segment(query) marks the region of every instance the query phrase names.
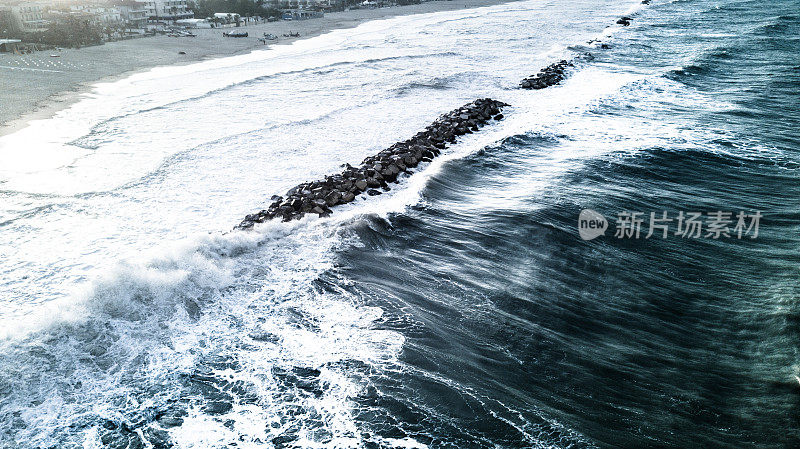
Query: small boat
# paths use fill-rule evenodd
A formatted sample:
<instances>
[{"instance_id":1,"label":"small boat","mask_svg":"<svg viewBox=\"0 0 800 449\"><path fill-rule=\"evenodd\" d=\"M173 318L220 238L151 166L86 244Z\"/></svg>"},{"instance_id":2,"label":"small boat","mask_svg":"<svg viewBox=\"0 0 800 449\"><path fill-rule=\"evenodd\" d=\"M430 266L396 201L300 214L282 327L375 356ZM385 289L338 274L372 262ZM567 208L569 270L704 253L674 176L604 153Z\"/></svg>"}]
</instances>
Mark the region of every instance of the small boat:
<instances>
[{"instance_id":1,"label":"small boat","mask_svg":"<svg viewBox=\"0 0 800 449\"><path fill-rule=\"evenodd\" d=\"M278 36L271 34L264 33L264 37L262 38L258 38L259 41L265 44L267 44L269 40L270 41L278 40Z\"/></svg>"},{"instance_id":2,"label":"small boat","mask_svg":"<svg viewBox=\"0 0 800 449\"><path fill-rule=\"evenodd\" d=\"M250 35L246 32L237 31L234 31L230 32L224 32L222 33L224 37L228 37L243 38L247 37Z\"/></svg>"},{"instance_id":3,"label":"small boat","mask_svg":"<svg viewBox=\"0 0 800 449\"><path fill-rule=\"evenodd\" d=\"M286 33L282 35L285 37L298 37L301 35L297 32L289 32L291 33Z\"/></svg>"}]
</instances>

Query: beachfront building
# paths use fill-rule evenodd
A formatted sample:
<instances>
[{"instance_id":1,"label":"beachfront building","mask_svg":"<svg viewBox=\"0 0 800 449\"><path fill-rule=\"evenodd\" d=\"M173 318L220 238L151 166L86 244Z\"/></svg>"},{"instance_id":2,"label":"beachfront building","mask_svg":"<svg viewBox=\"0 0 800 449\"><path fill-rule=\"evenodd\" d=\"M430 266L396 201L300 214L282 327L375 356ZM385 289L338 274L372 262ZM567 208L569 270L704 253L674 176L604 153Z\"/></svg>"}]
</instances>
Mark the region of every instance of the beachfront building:
<instances>
[{"instance_id":1,"label":"beachfront building","mask_svg":"<svg viewBox=\"0 0 800 449\"><path fill-rule=\"evenodd\" d=\"M92 24L102 26L118 25L122 23L122 17L119 9L115 7L106 5L101 6L89 5L70 5L70 13L77 14L87 17Z\"/></svg>"},{"instance_id":2,"label":"beachfront building","mask_svg":"<svg viewBox=\"0 0 800 449\"><path fill-rule=\"evenodd\" d=\"M186 0L134 0L143 5L149 20L154 22L169 21L175 22L176 20L194 18L194 14L189 8Z\"/></svg>"},{"instance_id":3,"label":"beachfront building","mask_svg":"<svg viewBox=\"0 0 800 449\"><path fill-rule=\"evenodd\" d=\"M141 29L145 28L148 18L147 11L145 8L143 3L132 0L119 0L113 3L115 7L119 10L121 17L127 28L136 29Z\"/></svg>"},{"instance_id":4,"label":"beachfront building","mask_svg":"<svg viewBox=\"0 0 800 449\"><path fill-rule=\"evenodd\" d=\"M15 2L5 2L5 6L0 6L0 22L4 27L8 27L9 31L18 32L34 32L46 30L48 22L43 18L42 6L38 3L24 2Z\"/></svg>"},{"instance_id":5,"label":"beachfront building","mask_svg":"<svg viewBox=\"0 0 800 449\"><path fill-rule=\"evenodd\" d=\"M0 6L0 36L14 36L20 31L16 20L12 15L9 7L4 6Z\"/></svg>"}]
</instances>

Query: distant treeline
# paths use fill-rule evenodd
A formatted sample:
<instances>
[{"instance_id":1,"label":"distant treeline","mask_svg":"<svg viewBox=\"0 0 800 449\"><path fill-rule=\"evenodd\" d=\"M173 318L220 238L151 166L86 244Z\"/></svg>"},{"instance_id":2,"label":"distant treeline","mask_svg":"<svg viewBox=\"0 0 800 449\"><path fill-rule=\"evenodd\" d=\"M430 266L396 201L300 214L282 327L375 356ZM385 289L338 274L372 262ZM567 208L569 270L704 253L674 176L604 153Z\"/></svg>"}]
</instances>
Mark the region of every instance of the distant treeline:
<instances>
[{"instance_id":1,"label":"distant treeline","mask_svg":"<svg viewBox=\"0 0 800 449\"><path fill-rule=\"evenodd\" d=\"M242 17L253 16L258 16L266 18L271 16L280 17L281 11L270 6L263 0L196 0L189 3L190 8L194 13L195 18L206 18L211 17L216 13L225 13L238 14Z\"/></svg>"}]
</instances>

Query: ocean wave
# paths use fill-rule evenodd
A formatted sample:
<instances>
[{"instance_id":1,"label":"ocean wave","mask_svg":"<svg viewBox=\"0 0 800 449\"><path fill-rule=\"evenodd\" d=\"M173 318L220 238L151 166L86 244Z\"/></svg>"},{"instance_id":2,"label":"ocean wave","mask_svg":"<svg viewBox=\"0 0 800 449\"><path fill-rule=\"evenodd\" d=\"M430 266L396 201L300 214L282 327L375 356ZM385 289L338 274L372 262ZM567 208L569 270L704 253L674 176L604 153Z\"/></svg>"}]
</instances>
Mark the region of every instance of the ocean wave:
<instances>
[{"instance_id":1,"label":"ocean wave","mask_svg":"<svg viewBox=\"0 0 800 449\"><path fill-rule=\"evenodd\" d=\"M96 190L74 194L77 197L121 191L145 184L157 179L168 171L170 167L179 162L187 155L200 149L219 145L249 136L278 131L285 128L290 129L294 126L312 125L343 113L373 104L379 101L373 98L366 98L361 101L354 102L332 110L322 111L313 117L291 120L281 123L267 124L258 128L216 137L211 140L205 141L198 145L193 146L168 155L158 166L152 168L140 177L106 190ZM88 148L98 148L100 143L91 144L87 143L92 140L109 141L108 131L99 129L82 138L81 147Z\"/></svg>"},{"instance_id":2,"label":"ocean wave","mask_svg":"<svg viewBox=\"0 0 800 449\"><path fill-rule=\"evenodd\" d=\"M793 26L797 26L797 21L794 17L788 16L780 16L772 22L756 26L750 33L750 34L758 36L767 36L772 37L781 35L786 33L793 29Z\"/></svg>"},{"instance_id":3,"label":"ocean wave","mask_svg":"<svg viewBox=\"0 0 800 449\"><path fill-rule=\"evenodd\" d=\"M457 83L468 80L473 73L469 72L464 72L444 77L435 77L425 81L413 81L401 86L396 87L392 90L396 95L401 96L417 89L426 89L439 90L452 89L456 87Z\"/></svg>"},{"instance_id":4,"label":"ocean wave","mask_svg":"<svg viewBox=\"0 0 800 449\"><path fill-rule=\"evenodd\" d=\"M428 54L391 56L380 58L357 59L346 61L338 61L333 63L293 70L280 71L264 75L256 76L220 87L195 95L150 107L126 111L127 113L106 118L93 124L87 133L67 143L85 149L97 149L101 143L111 141L109 129L113 127L114 123L127 118L156 111L168 110L180 105L192 103L198 100L226 94L233 89L246 88L268 80L286 76L293 76L309 74L322 75L327 75L333 72L339 67L344 67L361 64L372 64L381 62L397 60L446 56L452 54L451 51L439 54ZM101 142L96 142L99 138Z\"/></svg>"},{"instance_id":5,"label":"ocean wave","mask_svg":"<svg viewBox=\"0 0 800 449\"><path fill-rule=\"evenodd\" d=\"M404 339L397 333L372 329L372 324L382 316L379 308L361 306L335 282L322 282L323 273L331 272L330 250L341 243L335 231L338 225L368 214L384 215L399 211L416 202L426 183L445 162L477 150L502 134L499 127L485 136L473 136L377 201L355 203L333 220L305 220L295 223L265 223L252 232L209 236L157 256L143 256L140 261L124 261L95 282L83 293L49 305L21 323L5 323L0 384L14 393L5 398L0 428L2 439L19 445L86 444L115 441L172 439L182 447L204 447L230 440L314 442L322 447L357 446L362 439L353 423L351 398L364 388L358 379L395 360ZM50 380L44 383L31 383L23 372L44 373ZM362 363L366 372L354 369L353 361ZM257 424L269 422L267 429Z\"/></svg>"},{"instance_id":6,"label":"ocean wave","mask_svg":"<svg viewBox=\"0 0 800 449\"><path fill-rule=\"evenodd\" d=\"M19 326L7 324L1 359L0 388L9 393L2 401L0 440L21 447L120 442L145 436L151 443L167 434L182 448L203 447L225 441L312 441L331 448L344 440L360 440L352 424L352 397L362 388L350 364L357 361L374 370L393 361L402 345L402 336L372 328L382 311L373 307L364 307L333 284L320 284L321 274L332 269L329 250L338 243L336 236L323 221L292 224L267 224L252 232L210 236L144 262L121 264L102 277L78 301L73 297ZM31 372L44 377L31 383Z\"/></svg>"}]
</instances>

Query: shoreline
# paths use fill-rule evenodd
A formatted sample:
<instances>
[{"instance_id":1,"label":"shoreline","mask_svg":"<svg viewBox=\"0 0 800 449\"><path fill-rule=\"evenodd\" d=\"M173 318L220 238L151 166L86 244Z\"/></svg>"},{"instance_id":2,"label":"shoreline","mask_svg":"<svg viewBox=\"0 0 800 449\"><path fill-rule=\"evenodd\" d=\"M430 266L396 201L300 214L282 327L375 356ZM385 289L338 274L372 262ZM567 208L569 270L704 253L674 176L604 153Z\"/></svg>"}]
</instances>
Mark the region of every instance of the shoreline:
<instances>
[{"instance_id":1,"label":"shoreline","mask_svg":"<svg viewBox=\"0 0 800 449\"><path fill-rule=\"evenodd\" d=\"M436 0L415 5L395 6L386 8L362 9L329 13L325 17L300 21L285 21L262 23L238 28L192 29L197 38L183 37L153 36L106 43L98 46L62 50L57 58L50 56L51 52L39 52L27 55L0 55L0 83L8 87L0 96L5 107L0 108L0 137L12 134L26 127L32 121L48 119L77 102L97 84L112 82L162 66L177 66L244 54L278 45L286 45L340 29L354 28L366 22L402 16L468 9L507 3L519 0ZM223 38L222 31L244 30L251 35L247 38ZM264 32L279 35L279 40L265 45L257 40ZM283 38L283 34L291 31L298 32L302 35L296 38Z\"/></svg>"}]
</instances>

